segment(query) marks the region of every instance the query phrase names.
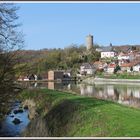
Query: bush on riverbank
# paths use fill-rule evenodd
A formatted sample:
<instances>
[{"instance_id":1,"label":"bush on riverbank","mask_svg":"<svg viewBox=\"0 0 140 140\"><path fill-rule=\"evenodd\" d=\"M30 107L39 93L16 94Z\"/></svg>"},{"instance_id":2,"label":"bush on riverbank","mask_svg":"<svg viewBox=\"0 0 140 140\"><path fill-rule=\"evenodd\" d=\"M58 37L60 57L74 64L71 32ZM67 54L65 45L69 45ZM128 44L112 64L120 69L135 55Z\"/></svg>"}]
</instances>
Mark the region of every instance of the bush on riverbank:
<instances>
[{"instance_id":1,"label":"bush on riverbank","mask_svg":"<svg viewBox=\"0 0 140 140\"><path fill-rule=\"evenodd\" d=\"M21 94L21 98L26 99L33 99L36 103L36 111L38 112L38 116L44 120L43 126L39 126L39 124L35 127L38 129L33 129L32 122L29 126L28 132L30 131L31 133L25 133L24 136L63 136L61 137L70 136L86 136L91 137L100 136L104 137L108 136L119 136L123 137L128 136L140 136L140 120L139 118L140 114L140 110L131 108L115 103L108 101L101 100L93 98L75 95L67 93L56 91L45 89L41 89L39 90L35 90L25 91ZM36 117L34 120L38 122ZM43 130L44 131L40 131L40 129ZM34 131L38 131L37 133Z\"/></svg>"}]
</instances>

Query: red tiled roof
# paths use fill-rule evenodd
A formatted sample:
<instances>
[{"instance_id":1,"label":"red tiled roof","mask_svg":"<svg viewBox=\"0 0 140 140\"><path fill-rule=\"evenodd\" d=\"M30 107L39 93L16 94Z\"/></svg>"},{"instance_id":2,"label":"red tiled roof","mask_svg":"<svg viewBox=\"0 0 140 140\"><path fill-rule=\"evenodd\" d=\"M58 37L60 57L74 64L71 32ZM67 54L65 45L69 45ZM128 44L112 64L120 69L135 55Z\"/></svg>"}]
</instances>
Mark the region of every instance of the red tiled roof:
<instances>
[{"instance_id":1,"label":"red tiled roof","mask_svg":"<svg viewBox=\"0 0 140 140\"><path fill-rule=\"evenodd\" d=\"M98 65L102 64L100 65L105 64L103 62L99 61L95 61L94 64Z\"/></svg>"},{"instance_id":2,"label":"red tiled roof","mask_svg":"<svg viewBox=\"0 0 140 140\"><path fill-rule=\"evenodd\" d=\"M110 64L109 63L108 68L115 68L116 66L116 64Z\"/></svg>"},{"instance_id":3,"label":"red tiled roof","mask_svg":"<svg viewBox=\"0 0 140 140\"><path fill-rule=\"evenodd\" d=\"M121 67L130 67L134 66L134 63L125 63L121 64Z\"/></svg>"}]
</instances>

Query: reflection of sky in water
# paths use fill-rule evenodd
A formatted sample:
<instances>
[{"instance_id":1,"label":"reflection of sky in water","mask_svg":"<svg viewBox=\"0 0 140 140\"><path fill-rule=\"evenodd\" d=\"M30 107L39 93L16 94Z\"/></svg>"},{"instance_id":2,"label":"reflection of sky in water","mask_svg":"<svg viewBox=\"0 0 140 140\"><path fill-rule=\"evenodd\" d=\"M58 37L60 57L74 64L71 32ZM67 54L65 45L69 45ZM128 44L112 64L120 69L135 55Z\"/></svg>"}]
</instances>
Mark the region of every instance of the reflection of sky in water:
<instances>
[{"instance_id":1,"label":"reflection of sky in water","mask_svg":"<svg viewBox=\"0 0 140 140\"><path fill-rule=\"evenodd\" d=\"M23 130L25 129L29 122L28 115L28 110L24 110L24 111L23 113L19 113L15 114L13 113L13 109L12 112L8 115L7 115L5 119L1 124L0 132L0 136L19 136L19 135L22 131ZM22 122L16 125L12 122L15 118L21 119L19 120ZM17 109L18 106L15 106L14 110ZM12 117L13 116L15 117Z\"/></svg>"}]
</instances>

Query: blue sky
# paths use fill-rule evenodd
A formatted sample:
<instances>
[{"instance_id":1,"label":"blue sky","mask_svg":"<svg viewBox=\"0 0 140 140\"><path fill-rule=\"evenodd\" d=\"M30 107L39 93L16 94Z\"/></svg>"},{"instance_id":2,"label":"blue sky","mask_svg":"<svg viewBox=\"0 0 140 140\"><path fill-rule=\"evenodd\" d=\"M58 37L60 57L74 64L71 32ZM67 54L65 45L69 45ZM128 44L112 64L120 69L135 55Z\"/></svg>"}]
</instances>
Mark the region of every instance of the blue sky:
<instances>
[{"instance_id":1,"label":"blue sky","mask_svg":"<svg viewBox=\"0 0 140 140\"><path fill-rule=\"evenodd\" d=\"M21 28L25 36L25 49L34 49L36 50L46 48L63 48L73 44L81 45L79 44L85 44L85 39L86 35L91 34L94 36L94 43L105 46L109 45L111 43L114 45L122 45L129 44L131 45L140 44L140 3L19 3L17 4L20 8L18 12L19 20L22 24Z\"/></svg>"}]
</instances>

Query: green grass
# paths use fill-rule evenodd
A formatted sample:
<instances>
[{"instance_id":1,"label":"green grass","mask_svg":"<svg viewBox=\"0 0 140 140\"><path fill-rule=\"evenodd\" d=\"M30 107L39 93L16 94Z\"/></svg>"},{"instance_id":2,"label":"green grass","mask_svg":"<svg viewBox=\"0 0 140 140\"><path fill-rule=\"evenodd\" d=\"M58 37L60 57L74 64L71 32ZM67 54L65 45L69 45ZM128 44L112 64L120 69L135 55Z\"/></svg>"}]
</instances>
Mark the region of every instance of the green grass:
<instances>
[{"instance_id":1,"label":"green grass","mask_svg":"<svg viewBox=\"0 0 140 140\"><path fill-rule=\"evenodd\" d=\"M133 137L139 137L140 135L140 110L138 109L131 108L109 101L101 100L93 98L81 96L76 95L64 92L57 91L45 89L41 89L39 90L35 90L25 91L20 95L23 100L28 99L33 99L36 103L37 107L37 111L42 118L45 118L47 123L49 134L49 136L72 136L103 137ZM46 107L48 107L48 111L46 112L44 111Z\"/></svg>"},{"instance_id":2,"label":"green grass","mask_svg":"<svg viewBox=\"0 0 140 140\"><path fill-rule=\"evenodd\" d=\"M96 75L100 78L114 79L140 79L140 75L136 74L138 75L135 75L131 73L132 74L128 73L116 74L112 74L108 75L101 73L102 74L98 74Z\"/></svg>"}]
</instances>

